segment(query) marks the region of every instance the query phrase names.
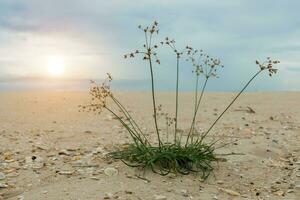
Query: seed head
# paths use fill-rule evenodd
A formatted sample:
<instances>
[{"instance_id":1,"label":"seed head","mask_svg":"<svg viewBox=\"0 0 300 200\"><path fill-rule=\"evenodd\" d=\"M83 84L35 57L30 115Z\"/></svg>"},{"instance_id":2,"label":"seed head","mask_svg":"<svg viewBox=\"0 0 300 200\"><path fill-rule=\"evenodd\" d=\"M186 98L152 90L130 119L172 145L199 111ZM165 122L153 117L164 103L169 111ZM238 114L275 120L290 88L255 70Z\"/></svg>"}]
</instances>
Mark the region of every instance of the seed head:
<instances>
[{"instance_id":1,"label":"seed head","mask_svg":"<svg viewBox=\"0 0 300 200\"><path fill-rule=\"evenodd\" d=\"M102 84L98 85L97 84L95 81L91 81L90 93L92 97L91 99L91 103L87 105L83 105L79 107L80 109L79 111L93 112L99 115L106 106L107 97L112 96L110 89L109 81L110 83L113 79L110 73L107 73L107 77Z\"/></svg>"},{"instance_id":2,"label":"seed head","mask_svg":"<svg viewBox=\"0 0 300 200\"><path fill-rule=\"evenodd\" d=\"M269 74L269 76L273 76L272 75L277 73L278 69L273 68L274 66L275 65L280 63L280 61L278 60L273 60L269 57L267 57L267 60L261 64L262 63L256 60L255 64L256 63L259 66L261 71L266 70L268 70Z\"/></svg>"}]
</instances>

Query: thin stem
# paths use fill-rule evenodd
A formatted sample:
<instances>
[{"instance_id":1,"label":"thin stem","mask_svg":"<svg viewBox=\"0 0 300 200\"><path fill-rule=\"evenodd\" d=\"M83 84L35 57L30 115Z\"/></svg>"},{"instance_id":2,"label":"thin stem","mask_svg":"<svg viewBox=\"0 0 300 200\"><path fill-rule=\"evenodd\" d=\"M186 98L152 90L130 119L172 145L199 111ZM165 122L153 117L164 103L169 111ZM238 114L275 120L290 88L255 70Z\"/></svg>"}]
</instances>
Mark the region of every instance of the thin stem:
<instances>
[{"instance_id":1,"label":"thin stem","mask_svg":"<svg viewBox=\"0 0 300 200\"><path fill-rule=\"evenodd\" d=\"M166 138L168 144L169 142L169 127L167 123L166 129L167 133Z\"/></svg>"},{"instance_id":2,"label":"thin stem","mask_svg":"<svg viewBox=\"0 0 300 200\"><path fill-rule=\"evenodd\" d=\"M178 94L179 78L179 60L180 58L178 54L177 56L177 68L176 83L176 101L175 116L175 130L174 141L176 144L177 136L177 130L178 114Z\"/></svg>"},{"instance_id":3,"label":"thin stem","mask_svg":"<svg viewBox=\"0 0 300 200\"><path fill-rule=\"evenodd\" d=\"M246 84L242 89L231 102L226 108L213 123L207 131L201 138L202 141L208 134L215 125L224 114L232 105L236 100L243 92L253 80L256 76L260 74L263 70L261 70L257 72Z\"/></svg>"},{"instance_id":4,"label":"thin stem","mask_svg":"<svg viewBox=\"0 0 300 200\"><path fill-rule=\"evenodd\" d=\"M159 146L160 147L162 146L160 137L159 132L157 121L156 105L155 96L154 80L153 69L152 64L151 55L149 52L148 56L149 54L149 62L151 77L152 94L153 109L154 117L155 126L157 134Z\"/></svg>"},{"instance_id":5,"label":"thin stem","mask_svg":"<svg viewBox=\"0 0 300 200\"><path fill-rule=\"evenodd\" d=\"M141 138L134 133L128 126L117 114L107 107L104 108L106 109L114 115L121 123L126 129L129 133L133 139L136 144L138 145L139 144L135 141L138 140L139 140L140 143L145 146L145 145Z\"/></svg>"},{"instance_id":6,"label":"thin stem","mask_svg":"<svg viewBox=\"0 0 300 200\"><path fill-rule=\"evenodd\" d=\"M198 87L199 77L196 73L196 81L195 96L195 104L194 113L196 111L198 98Z\"/></svg>"},{"instance_id":7,"label":"thin stem","mask_svg":"<svg viewBox=\"0 0 300 200\"><path fill-rule=\"evenodd\" d=\"M208 79L207 75L203 86L201 92L197 105L196 109L195 110L191 126L189 132L186 142L185 146L186 144L187 146L188 142L189 138L194 128L195 124L195 122L198 110L199 110L199 108L204 92L205 89L207 84Z\"/></svg>"},{"instance_id":8,"label":"thin stem","mask_svg":"<svg viewBox=\"0 0 300 200\"><path fill-rule=\"evenodd\" d=\"M150 144L146 137L143 133L142 131L135 121L130 114L126 109L114 96L110 96L115 103L123 113L129 121L129 122L133 128L136 133L136 134L141 134L144 138L146 143L147 142L150 146ZM139 133L138 132L139 130Z\"/></svg>"}]
</instances>

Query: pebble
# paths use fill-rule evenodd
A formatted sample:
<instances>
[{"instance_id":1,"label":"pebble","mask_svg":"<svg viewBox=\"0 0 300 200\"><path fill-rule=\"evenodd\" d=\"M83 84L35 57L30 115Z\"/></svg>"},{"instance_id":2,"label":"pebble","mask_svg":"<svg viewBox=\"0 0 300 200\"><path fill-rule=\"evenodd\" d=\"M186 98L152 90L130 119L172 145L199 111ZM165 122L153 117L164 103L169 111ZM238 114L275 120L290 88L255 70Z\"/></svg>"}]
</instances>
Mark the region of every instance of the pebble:
<instances>
[{"instance_id":1,"label":"pebble","mask_svg":"<svg viewBox=\"0 0 300 200\"><path fill-rule=\"evenodd\" d=\"M167 200L167 197L162 195L154 195L154 199L157 200Z\"/></svg>"},{"instance_id":2,"label":"pebble","mask_svg":"<svg viewBox=\"0 0 300 200\"><path fill-rule=\"evenodd\" d=\"M131 191L125 190L125 194L133 194L133 192Z\"/></svg>"},{"instance_id":3,"label":"pebble","mask_svg":"<svg viewBox=\"0 0 300 200\"><path fill-rule=\"evenodd\" d=\"M105 193L105 195L104 199L111 199L113 196L113 194L111 193Z\"/></svg>"},{"instance_id":4,"label":"pebble","mask_svg":"<svg viewBox=\"0 0 300 200\"><path fill-rule=\"evenodd\" d=\"M27 168L29 167L33 169L39 169L43 168L45 164L43 158L35 156L29 156L25 158L25 163L27 164L23 167Z\"/></svg>"},{"instance_id":5,"label":"pebble","mask_svg":"<svg viewBox=\"0 0 300 200\"><path fill-rule=\"evenodd\" d=\"M91 177L90 178L90 179L95 180L100 180L100 178L98 177L93 176Z\"/></svg>"},{"instance_id":6,"label":"pebble","mask_svg":"<svg viewBox=\"0 0 300 200\"><path fill-rule=\"evenodd\" d=\"M75 172L73 171L59 171L58 174L63 175L71 175Z\"/></svg>"},{"instance_id":7,"label":"pebble","mask_svg":"<svg viewBox=\"0 0 300 200\"><path fill-rule=\"evenodd\" d=\"M109 153L105 150L103 150L105 149L101 147L97 147L96 149L92 151L92 154L96 154L101 153L99 154L105 155Z\"/></svg>"},{"instance_id":8,"label":"pebble","mask_svg":"<svg viewBox=\"0 0 300 200\"><path fill-rule=\"evenodd\" d=\"M214 195L213 198L213 200L218 200L218 196L216 195Z\"/></svg>"},{"instance_id":9,"label":"pebble","mask_svg":"<svg viewBox=\"0 0 300 200\"><path fill-rule=\"evenodd\" d=\"M24 200L25 199L23 195L19 195L21 196L18 196L18 200Z\"/></svg>"},{"instance_id":10,"label":"pebble","mask_svg":"<svg viewBox=\"0 0 300 200\"><path fill-rule=\"evenodd\" d=\"M116 168L112 167L107 167L104 171L104 173L108 176L114 176L118 174L118 170Z\"/></svg>"},{"instance_id":11,"label":"pebble","mask_svg":"<svg viewBox=\"0 0 300 200\"><path fill-rule=\"evenodd\" d=\"M284 194L284 192L280 190L274 193L275 194L278 196L283 196Z\"/></svg>"},{"instance_id":12,"label":"pebble","mask_svg":"<svg viewBox=\"0 0 300 200\"><path fill-rule=\"evenodd\" d=\"M4 173L0 172L0 180L4 180L6 177Z\"/></svg>"},{"instance_id":13,"label":"pebble","mask_svg":"<svg viewBox=\"0 0 300 200\"><path fill-rule=\"evenodd\" d=\"M88 130L83 133L90 134L93 132Z\"/></svg>"},{"instance_id":14,"label":"pebble","mask_svg":"<svg viewBox=\"0 0 300 200\"><path fill-rule=\"evenodd\" d=\"M240 196L240 193L237 192L232 190L223 188L219 188L220 191L224 192L233 196Z\"/></svg>"},{"instance_id":15,"label":"pebble","mask_svg":"<svg viewBox=\"0 0 300 200\"><path fill-rule=\"evenodd\" d=\"M296 185L295 184L295 189L300 189L300 184Z\"/></svg>"},{"instance_id":16,"label":"pebble","mask_svg":"<svg viewBox=\"0 0 300 200\"><path fill-rule=\"evenodd\" d=\"M35 142L35 147L41 150L49 150L50 148L46 145L42 143L38 142L36 144Z\"/></svg>"},{"instance_id":17,"label":"pebble","mask_svg":"<svg viewBox=\"0 0 300 200\"><path fill-rule=\"evenodd\" d=\"M59 155L71 156L72 155L71 152L67 151L69 150L64 149L62 150L60 150L58 154Z\"/></svg>"},{"instance_id":18,"label":"pebble","mask_svg":"<svg viewBox=\"0 0 300 200\"><path fill-rule=\"evenodd\" d=\"M3 188L7 188L9 186L3 183L0 183L0 189Z\"/></svg>"},{"instance_id":19,"label":"pebble","mask_svg":"<svg viewBox=\"0 0 300 200\"><path fill-rule=\"evenodd\" d=\"M184 189L180 191L182 192L181 193L184 197L188 197L189 195L188 196L188 191Z\"/></svg>"}]
</instances>

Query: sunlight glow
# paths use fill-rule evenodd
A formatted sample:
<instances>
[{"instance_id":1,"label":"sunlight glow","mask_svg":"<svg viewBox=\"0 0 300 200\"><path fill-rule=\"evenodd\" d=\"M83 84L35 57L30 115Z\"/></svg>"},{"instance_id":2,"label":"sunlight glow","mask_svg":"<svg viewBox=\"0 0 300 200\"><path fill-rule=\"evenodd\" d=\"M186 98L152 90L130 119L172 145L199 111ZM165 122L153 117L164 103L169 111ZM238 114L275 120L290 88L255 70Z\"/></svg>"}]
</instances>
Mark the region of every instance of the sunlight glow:
<instances>
[{"instance_id":1,"label":"sunlight glow","mask_svg":"<svg viewBox=\"0 0 300 200\"><path fill-rule=\"evenodd\" d=\"M61 76L64 72L65 66L64 59L60 56L49 56L47 61L47 65L48 73L53 76Z\"/></svg>"}]
</instances>

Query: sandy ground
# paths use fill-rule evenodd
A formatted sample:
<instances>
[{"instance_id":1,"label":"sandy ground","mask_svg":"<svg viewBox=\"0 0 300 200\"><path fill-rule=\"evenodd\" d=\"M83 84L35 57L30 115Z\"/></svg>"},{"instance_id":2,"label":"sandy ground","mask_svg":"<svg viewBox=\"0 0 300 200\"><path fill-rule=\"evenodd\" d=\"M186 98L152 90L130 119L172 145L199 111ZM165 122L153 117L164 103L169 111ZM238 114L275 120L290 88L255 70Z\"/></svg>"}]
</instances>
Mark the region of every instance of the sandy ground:
<instances>
[{"instance_id":1,"label":"sandy ground","mask_svg":"<svg viewBox=\"0 0 300 200\"><path fill-rule=\"evenodd\" d=\"M23 92L21 93L0 93L0 199L18 199L33 200L46 199L61 200L114 199L166 199L170 200L203 199L288 199L295 200L300 199L300 93L248 93L243 95L213 130L208 140L215 138L222 138L220 145L230 142L232 143L216 152L220 154L236 153L240 155L224 156L223 162L214 163L215 171L205 182L201 180L200 175L192 174L186 176L173 174L164 177L154 174L150 171L129 168L119 161L105 159L105 153L112 150L119 145L130 141L127 134L117 121L108 113L103 113L99 116L89 113L79 113L77 106L88 102L88 94L83 92ZM134 117L145 131L154 137L150 93L123 93L116 94L130 110ZM205 95L197 123L200 130L205 130L234 96L230 93L210 93ZM192 114L192 93L182 93L180 97L181 105L180 109L179 128L187 131ZM174 107L174 94L166 93L158 93L158 103L164 105L164 109L171 112ZM165 129L165 123L160 119L160 128ZM251 113L247 107L251 107L256 113Z\"/></svg>"}]
</instances>

